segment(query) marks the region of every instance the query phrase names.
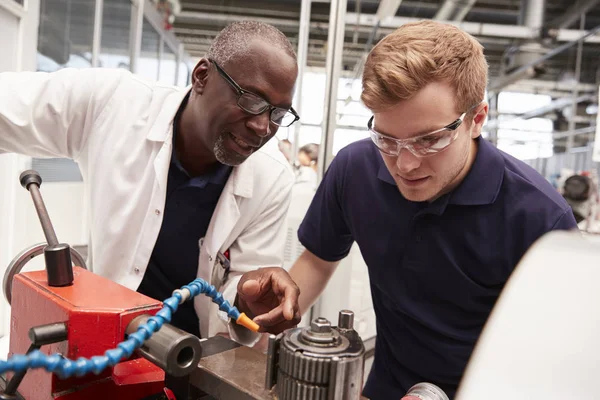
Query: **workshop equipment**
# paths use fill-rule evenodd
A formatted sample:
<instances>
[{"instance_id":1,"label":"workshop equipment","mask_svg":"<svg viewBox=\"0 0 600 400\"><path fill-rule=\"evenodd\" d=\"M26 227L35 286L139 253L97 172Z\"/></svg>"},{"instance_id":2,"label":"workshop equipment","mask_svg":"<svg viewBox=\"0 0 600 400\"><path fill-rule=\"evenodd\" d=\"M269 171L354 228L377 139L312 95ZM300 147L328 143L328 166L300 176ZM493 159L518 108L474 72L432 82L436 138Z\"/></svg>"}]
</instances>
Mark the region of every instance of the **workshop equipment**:
<instances>
[{"instance_id":1,"label":"workshop equipment","mask_svg":"<svg viewBox=\"0 0 600 400\"><path fill-rule=\"evenodd\" d=\"M600 302L600 243L577 232L553 231L536 242L524 256L506 284L485 326L469 362L456 395L455 400L561 400L565 399L596 400L600 398L598 379L600 375L600 316L597 309Z\"/></svg>"},{"instance_id":2,"label":"workshop equipment","mask_svg":"<svg viewBox=\"0 0 600 400\"><path fill-rule=\"evenodd\" d=\"M404 397L400 400L449 400L448 396L445 393L442 389L435 385L430 383L425 382L421 382L411 387Z\"/></svg>"},{"instance_id":3,"label":"workshop equipment","mask_svg":"<svg viewBox=\"0 0 600 400\"><path fill-rule=\"evenodd\" d=\"M48 243L44 249L46 270L17 274L25 263L21 254L18 262L13 262L5 275L5 295L12 305L9 360L0 362L0 372L9 371L4 392L0 394L0 399L24 398L28 400L58 399L62 400L83 399L141 399L164 391L166 375L176 377L184 376L195 369L201 356L201 347L198 338L167 324L179 304L201 293L208 294L231 318L255 331L259 327L224 300L214 287L199 279L175 291L173 296L161 303L79 267L71 267L71 246L58 242L39 191L41 179L35 171L25 171L20 178L22 185L30 191Z\"/></svg>"},{"instance_id":4,"label":"workshop equipment","mask_svg":"<svg viewBox=\"0 0 600 400\"><path fill-rule=\"evenodd\" d=\"M0 399L51 400L105 399L138 400L149 398L175 398L179 400L213 399L258 400L356 400L360 399L364 361L364 348L361 338L353 328L354 314L350 311L340 311L337 328L324 318L315 318L310 327L291 329L277 336L270 335L268 355L221 337L210 338L201 345L199 339L168 324L180 304L201 293L208 295L231 318L256 332L258 326L228 303L214 287L199 278L177 290L163 304L77 266L71 267L73 251L68 244L58 242L39 191L41 179L33 170L21 174L22 185L31 192L48 244L22 253L11 263L4 280L5 296L12 306L9 360L0 362L0 372L9 371L5 391L0 394ZM19 273L28 260L41 252L45 253L46 271Z\"/></svg>"},{"instance_id":5,"label":"workshop equipment","mask_svg":"<svg viewBox=\"0 0 600 400\"><path fill-rule=\"evenodd\" d=\"M269 339L268 360L266 376L266 388L269 389L276 385L275 391L280 400L357 400L361 397L365 350L361 338L353 328L354 312L346 310L339 312L338 326L333 328L326 318L316 318L309 327L291 329L277 336L271 335Z\"/></svg>"}]
</instances>

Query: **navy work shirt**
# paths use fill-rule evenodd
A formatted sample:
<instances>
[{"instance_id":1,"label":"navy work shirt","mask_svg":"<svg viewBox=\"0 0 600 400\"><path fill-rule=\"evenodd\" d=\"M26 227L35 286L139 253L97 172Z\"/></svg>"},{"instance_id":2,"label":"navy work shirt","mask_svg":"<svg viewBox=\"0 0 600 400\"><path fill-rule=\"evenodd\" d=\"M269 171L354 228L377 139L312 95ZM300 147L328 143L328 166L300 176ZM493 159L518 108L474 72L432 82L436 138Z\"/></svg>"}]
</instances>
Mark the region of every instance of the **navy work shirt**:
<instances>
[{"instance_id":1,"label":"navy work shirt","mask_svg":"<svg viewBox=\"0 0 600 400\"><path fill-rule=\"evenodd\" d=\"M437 384L452 398L483 326L511 272L532 243L546 232L556 229L575 229L576 223L568 205L549 183L529 166L500 151L483 139L477 139L479 147L475 162L463 182L454 190L431 203L412 203L402 196L376 147L368 139L351 144L339 152L325 175L299 231L299 239L308 250L323 260L336 261L346 257L354 240L358 244L369 271L371 290L377 321L377 337L374 363L363 394L372 399L399 400L414 383L426 381Z\"/></svg>"},{"instance_id":2,"label":"navy work shirt","mask_svg":"<svg viewBox=\"0 0 600 400\"><path fill-rule=\"evenodd\" d=\"M147 269L138 291L148 296L162 301L171 296L173 291L197 278L199 255L199 240L205 236L214 210L231 171L231 167L220 164L211 172L201 176L190 177L177 158L175 151L176 126L179 116L179 111L174 124L173 151L169 168L165 208L161 228ZM190 333L200 337L199 321L191 300L179 306L178 311L173 314L171 324Z\"/></svg>"}]
</instances>

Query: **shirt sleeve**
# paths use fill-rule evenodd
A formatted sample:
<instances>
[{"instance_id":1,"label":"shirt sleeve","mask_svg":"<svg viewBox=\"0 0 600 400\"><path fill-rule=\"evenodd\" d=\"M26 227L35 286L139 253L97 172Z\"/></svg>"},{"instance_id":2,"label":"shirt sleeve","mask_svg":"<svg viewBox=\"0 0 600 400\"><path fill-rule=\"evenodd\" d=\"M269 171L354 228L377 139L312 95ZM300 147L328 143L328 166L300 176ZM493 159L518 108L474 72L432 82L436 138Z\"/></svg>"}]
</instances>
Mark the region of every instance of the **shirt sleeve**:
<instances>
[{"instance_id":1,"label":"shirt sleeve","mask_svg":"<svg viewBox=\"0 0 600 400\"><path fill-rule=\"evenodd\" d=\"M64 69L53 73L37 72L8 72L0 73L0 153L11 152L37 157L60 157L77 159L85 145L92 126L110 100L123 75L123 71L107 69Z\"/></svg>"},{"instance_id":2,"label":"shirt sleeve","mask_svg":"<svg viewBox=\"0 0 600 400\"><path fill-rule=\"evenodd\" d=\"M570 230L579 229L575 219L571 208L567 208L564 212L554 224L550 230Z\"/></svg>"},{"instance_id":3,"label":"shirt sleeve","mask_svg":"<svg viewBox=\"0 0 600 400\"><path fill-rule=\"evenodd\" d=\"M345 172L349 153L343 149L335 158L325 174L323 180L319 186L306 215L298 231L298 237L303 246L312 253L323 260L332 262L340 260L347 256L354 241L344 209L345 193Z\"/></svg>"}]
</instances>

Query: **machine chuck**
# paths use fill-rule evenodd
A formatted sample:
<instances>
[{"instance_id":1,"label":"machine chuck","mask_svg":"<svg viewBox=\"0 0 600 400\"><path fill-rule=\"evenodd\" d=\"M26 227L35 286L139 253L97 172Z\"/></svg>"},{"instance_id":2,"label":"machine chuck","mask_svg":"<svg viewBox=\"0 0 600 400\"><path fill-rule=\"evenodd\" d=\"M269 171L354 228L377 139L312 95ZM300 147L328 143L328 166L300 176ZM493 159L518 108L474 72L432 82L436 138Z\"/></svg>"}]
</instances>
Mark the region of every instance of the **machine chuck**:
<instances>
[{"instance_id":1,"label":"machine chuck","mask_svg":"<svg viewBox=\"0 0 600 400\"><path fill-rule=\"evenodd\" d=\"M361 338L353 328L353 312L344 310L339 313L338 326L334 327L326 318L316 318L309 327L291 329L277 336L270 335L267 363L266 389L270 389L274 386L279 400L359 400L361 396L365 349Z\"/></svg>"}]
</instances>

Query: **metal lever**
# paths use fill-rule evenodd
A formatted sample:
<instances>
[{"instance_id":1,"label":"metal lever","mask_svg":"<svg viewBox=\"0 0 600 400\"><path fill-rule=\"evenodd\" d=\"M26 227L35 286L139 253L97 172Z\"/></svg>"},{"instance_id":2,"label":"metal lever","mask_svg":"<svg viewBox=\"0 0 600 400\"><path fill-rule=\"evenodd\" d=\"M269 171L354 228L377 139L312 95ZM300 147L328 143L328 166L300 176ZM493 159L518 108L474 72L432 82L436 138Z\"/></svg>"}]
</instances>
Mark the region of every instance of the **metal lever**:
<instances>
[{"instance_id":1,"label":"metal lever","mask_svg":"<svg viewBox=\"0 0 600 400\"><path fill-rule=\"evenodd\" d=\"M73 283L73 271L71 263L71 253L70 246L65 243L59 243L40 192L40 186L42 182L41 176L35 170L26 170L20 176L20 182L22 186L30 192L37 213L45 236L48 244L44 249L44 252L48 282L49 286L67 286Z\"/></svg>"},{"instance_id":2,"label":"metal lever","mask_svg":"<svg viewBox=\"0 0 600 400\"><path fill-rule=\"evenodd\" d=\"M53 323L51 324L43 325L30 328L29 333L29 337L32 342L26 354L28 354L35 350L39 350L44 345L61 342L67 340L68 334L68 329L66 323ZM6 387L4 392L0 394L0 400L15 400L22 397L17 395L17 390L28 370L24 369L22 371L15 373L11 379L7 381Z\"/></svg>"}]
</instances>

